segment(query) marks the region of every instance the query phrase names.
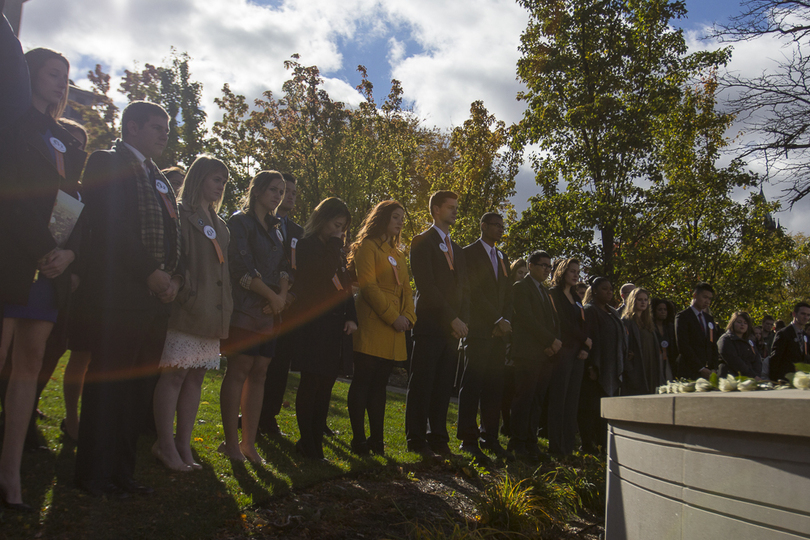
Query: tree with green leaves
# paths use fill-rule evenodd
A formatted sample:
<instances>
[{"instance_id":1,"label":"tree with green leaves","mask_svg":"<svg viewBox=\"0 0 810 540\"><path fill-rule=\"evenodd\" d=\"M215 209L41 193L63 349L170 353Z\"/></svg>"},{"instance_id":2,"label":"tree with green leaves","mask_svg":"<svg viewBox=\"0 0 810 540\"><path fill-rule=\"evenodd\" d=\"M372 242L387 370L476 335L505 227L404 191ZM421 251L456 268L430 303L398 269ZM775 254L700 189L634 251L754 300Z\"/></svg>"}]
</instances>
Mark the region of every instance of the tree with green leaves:
<instances>
[{"instance_id":1,"label":"tree with green leaves","mask_svg":"<svg viewBox=\"0 0 810 540\"><path fill-rule=\"evenodd\" d=\"M80 115L82 124L88 135L86 149L89 153L101 149L109 149L117 136L116 123L118 116L118 108L109 95L110 87L110 75L104 72L100 64L97 64L94 70L88 72L88 79L92 84L93 99L91 105L84 105L71 101L70 106Z\"/></svg>"},{"instance_id":2,"label":"tree with green leaves","mask_svg":"<svg viewBox=\"0 0 810 540\"><path fill-rule=\"evenodd\" d=\"M638 215L644 211L644 193L639 183L657 174L651 159L654 124L679 98L682 83L694 68L724 61L724 53L703 53L686 58L686 45L681 31L670 27L671 20L685 15L684 2L663 0L622 1L618 0L519 0L530 13L529 25L522 35L518 75L528 88L518 96L528 107L516 131L516 145L536 144L539 150L531 159L543 197L536 197L520 222L510 232L510 240L518 250L527 245L527 231L542 229L560 249L554 255L581 255L591 273L604 275L614 281L622 277L624 261L618 249L635 228ZM548 215L558 207L572 210L568 216Z\"/></svg>"},{"instance_id":3,"label":"tree with green leaves","mask_svg":"<svg viewBox=\"0 0 810 540\"><path fill-rule=\"evenodd\" d=\"M166 65L158 67L147 63L142 71L125 71L119 91L127 97L129 101L146 100L162 105L168 111L170 132L168 143L157 163L161 168L180 164L188 167L207 148L205 120L207 115L200 105L202 84L196 81L192 81L189 67L190 57L187 53L179 53L172 47L170 60Z\"/></svg>"}]
</instances>

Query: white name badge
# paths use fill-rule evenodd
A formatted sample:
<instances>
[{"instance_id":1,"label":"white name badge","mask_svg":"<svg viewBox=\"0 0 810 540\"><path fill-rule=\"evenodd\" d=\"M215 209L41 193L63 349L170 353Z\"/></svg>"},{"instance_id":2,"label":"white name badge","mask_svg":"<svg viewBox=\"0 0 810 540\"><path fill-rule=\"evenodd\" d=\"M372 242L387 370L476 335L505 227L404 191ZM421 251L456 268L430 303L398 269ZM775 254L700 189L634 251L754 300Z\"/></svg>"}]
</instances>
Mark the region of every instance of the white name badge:
<instances>
[{"instance_id":1,"label":"white name badge","mask_svg":"<svg viewBox=\"0 0 810 540\"><path fill-rule=\"evenodd\" d=\"M66 151L66 146L60 140L55 137L51 137L50 142L53 148L59 152L61 153L65 153Z\"/></svg>"},{"instance_id":2,"label":"white name badge","mask_svg":"<svg viewBox=\"0 0 810 540\"><path fill-rule=\"evenodd\" d=\"M164 182L160 180L156 180L156 188L159 192L163 194L167 194L169 191L168 187Z\"/></svg>"},{"instance_id":3,"label":"white name badge","mask_svg":"<svg viewBox=\"0 0 810 540\"><path fill-rule=\"evenodd\" d=\"M661 347L665 349L668 348L669 344L668 341L665 340L661 342Z\"/></svg>"},{"instance_id":4,"label":"white name badge","mask_svg":"<svg viewBox=\"0 0 810 540\"><path fill-rule=\"evenodd\" d=\"M576 302L576 304L578 307L583 308L583 304L582 306L581 302Z\"/></svg>"},{"instance_id":5,"label":"white name badge","mask_svg":"<svg viewBox=\"0 0 810 540\"><path fill-rule=\"evenodd\" d=\"M439 243L440 250L446 253L448 252L448 250L447 246L443 243L441 243L440 245Z\"/></svg>"},{"instance_id":6,"label":"white name badge","mask_svg":"<svg viewBox=\"0 0 810 540\"><path fill-rule=\"evenodd\" d=\"M283 242L283 236L280 230L276 229L276 233L279 240L279 241Z\"/></svg>"},{"instance_id":7,"label":"white name badge","mask_svg":"<svg viewBox=\"0 0 810 540\"><path fill-rule=\"evenodd\" d=\"M714 324L711 322L708 323L708 328L713 329L714 329Z\"/></svg>"},{"instance_id":8,"label":"white name badge","mask_svg":"<svg viewBox=\"0 0 810 540\"><path fill-rule=\"evenodd\" d=\"M296 248L297 243L298 239L297 238L293 238L291 241L291 248Z\"/></svg>"},{"instance_id":9,"label":"white name badge","mask_svg":"<svg viewBox=\"0 0 810 540\"><path fill-rule=\"evenodd\" d=\"M205 226L203 230L204 234L210 239L215 239L217 235L216 236L216 231L210 226Z\"/></svg>"},{"instance_id":10,"label":"white name badge","mask_svg":"<svg viewBox=\"0 0 810 540\"><path fill-rule=\"evenodd\" d=\"M804 335L804 340L806 344L808 342L808 338L807 335Z\"/></svg>"},{"instance_id":11,"label":"white name badge","mask_svg":"<svg viewBox=\"0 0 810 540\"><path fill-rule=\"evenodd\" d=\"M393 256L389 256L388 259L391 265L395 267L397 266L397 262L395 258Z\"/></svg>"},{"instance_id":12,"label":"white name badge","mask_svg":"<svg viewBox=\"0 0 810 540\"><path fill-rule=\"evenodd\" d=\"M503 258L503 253L499 251L497 252L500 259L503 260L504 256Z\"/></svg>"},{"instance_id":13,"label":"white name badge","mask_svg":"<svg viewBox=\"0 0 810 540\"><path fill-rule=\"evenodd\" d=\"M754 343L754 341L753 340L749 340L749 343L752 348L755 346Z\"/></svg>"}]
</instances>

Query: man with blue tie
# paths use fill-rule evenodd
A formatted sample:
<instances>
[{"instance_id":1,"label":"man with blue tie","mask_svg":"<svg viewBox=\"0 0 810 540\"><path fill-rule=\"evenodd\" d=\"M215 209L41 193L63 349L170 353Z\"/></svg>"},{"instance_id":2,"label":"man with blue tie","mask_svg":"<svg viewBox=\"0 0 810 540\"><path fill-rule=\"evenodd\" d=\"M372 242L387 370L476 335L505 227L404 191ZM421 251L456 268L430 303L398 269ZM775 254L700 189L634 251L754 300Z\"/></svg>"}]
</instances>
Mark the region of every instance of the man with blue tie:
<instances>
[{"instance_id":1,"label":"man with blue tie","mask_svg":"<svg viewBox=\"0 0 810 540\"><path fill-rule=\"evenodd\" d=\"M509 459L511 455L498 443L498 434L506 352L506 342L512 331L510 322L512 306L508 259L496 246L502 237L504 229L503 219L498 213L490 212L483 215L480 221L481 237L463 249L465 259L470 290L470 315L469 332L465 340L465 362L459 395L458 422L457 438L462 441L461 449L483 464L488 461L478 445L481 438L483 447L494 453L497 457ZM480 430L477 421L479 405L481 421Z\"/></svg>"}]
</instances>

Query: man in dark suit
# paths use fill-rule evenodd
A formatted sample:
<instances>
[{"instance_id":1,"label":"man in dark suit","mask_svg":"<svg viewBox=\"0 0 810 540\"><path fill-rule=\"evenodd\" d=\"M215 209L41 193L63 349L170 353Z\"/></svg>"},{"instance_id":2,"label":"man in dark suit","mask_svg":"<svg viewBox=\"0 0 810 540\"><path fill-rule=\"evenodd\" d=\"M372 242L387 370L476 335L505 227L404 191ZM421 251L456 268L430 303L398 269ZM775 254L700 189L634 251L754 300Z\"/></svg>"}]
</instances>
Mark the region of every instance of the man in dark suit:
<instances>
[{"instance_id":1,"label":"man in dark suit","mask_svg":"<svg viewBox=\"0 0 810 540\"><path fill-rule=\"evenodd\" d=\"M289 330L284 328L282 322L281 333L276 344L276 352L268 368L265 380L265 390L259 426L260 431L272 437L287 436L279 428L276 418L281 409L290 367L291 349L294 345L294 341L290 337ZM291 173L282 173L286 183L285 195L275 212L276 217L280 220L279 229L282 234L285 253L290 264L292 280L297 265L294 256L295 248L293 247L303 236L304 232L303 228L293 221L289 215L295 206L297 194L296 179ZM288 294L288 301L292 302L293 296Z\"/></svg>"},{"instance_id":2,"label":"man in dark suit","mask_svg":"<svg viewBox=\"0 0 810 540\"><path fill-rule=\"evenodd\" d=\"M539 452L536 443L536 434L532 428L533 404L541 401L549 382L554 366L553 357L562 347L559 322L552 300L544 284L551 271L551 258L545 251L535 251L528 259L529 274L512 286L513 309L511 354L515 369L516 394L511 408L511 436L508 447L516 456L525 459L537 459Z\"/></svg>"},{"instance_id":3,"label":"man in dark suit","mask_svg":"<svg viewBox=\"0 0 810 540\"><path fill-rule=\"evenodd\" d=\"M461 450L482 462L488 461L479 446L479 437L483 439L482 446L504 459L511 456L498 442L498 433L506 351L506 339L511 333L511 284L508 269L510 264L503 253L495 247L502 237L504 229L503 219L499 214L491 212L483 215L480 222L481 237L463 249L470 291L470 315L469 332L465 342L465 364L459 394L458 423L457 437L462 441ZM480 403L481 430L476 422Z\"/></svg>"},{"instance_id":4,"label":"man in dark suit","mask_svg":"<svg viewBox=\"0 0 810 540\"><path fill-rule=\"evenodd\" d=\"M794 363L808 363L808 338L804 330L810 319L810 303L800 302L794 306L792 323L776 333L773 343L773 349L769 365L769 378L774 381L785 378L785 374L796 371Z\"/></svg>"},{"instance_id":5,"label":"man in dark suit","mask_svg":"<svg viewBox=\"0 0 810 540\"><path fill-rule=\"evenodd\" d=\"M706 312L710 306L715 293L713 287L707 283L698 283L693 290L693 299L690 306L676 315L675 322L676 338L679 354L676 364L678 376L689 379L708 378L718 366L718 354L717 341L722 333L717 327L712 316Z\"/></svg>"},{"instance_id":6,"label":"man in dark suit","mask_svg":"<svg viewBox=\"0 0 810 540\"><path fill-rule=\"evenodd\" d=\"M455 222L458 209L458 195L449 191L438 191L431 195L429 207L433 220L433 226L413 239L410 255L411 270L416 285L415 306L417 320L413 330L414 346L411 359L411 370L406 399L406 435L409 449L427 456L451 454L446 421L455 372L459 340L467 336L470 304L464 252L459 245L452 241L449 235L450 228Z\"/></svg>"},{"instance_id":7,"label":"man in dark suit","mask_svg":"<svg viewBox=\"0 0 810 540\"><path fill-rule=\"evenodd\" d=\"M116 492L149 494L153 490L133 480L137 438L147 428L154 384L166 334L170 305L182 284L180 264L180 230L174 193L152 160L160 156L168 140L168 115L162 107L148 102L132 102L122 113L122 138L108 151L96 151L88 160L83 178L85 200L92 238L88 267L88 297L96 334L91 345L91 361L84 385L76 462L76 485L95 496Z\"/></svg>"}]
</instances>

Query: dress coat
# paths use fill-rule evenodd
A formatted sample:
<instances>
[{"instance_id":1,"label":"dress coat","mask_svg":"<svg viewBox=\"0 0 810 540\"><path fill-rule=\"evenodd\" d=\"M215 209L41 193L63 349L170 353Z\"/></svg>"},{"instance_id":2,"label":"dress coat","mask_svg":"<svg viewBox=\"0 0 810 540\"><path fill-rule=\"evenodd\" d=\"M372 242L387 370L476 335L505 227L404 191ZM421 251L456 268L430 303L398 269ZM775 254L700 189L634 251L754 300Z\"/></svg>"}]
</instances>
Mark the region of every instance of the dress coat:
<instances>
[{"instance_id":1,"label":"dress coat","mask_svg":"<svg viewBox=\"0 0 810 540\"><path fill-rule=\"evenodd\" d=\"M83 188L82 194L88 204L85 210L89 225L92 242L88 260L88 304L95 317L102 313L136 310L154 310L168 315L172 305L163 303L148 289L147 278L163 264L150 254L141 239L141 218L139 214L137 188L138 176L144 174L136 156L118 139L111 150L98 150L90 156L82 178ZM168 254L177 251L176 223L162 206ZM160 172L155 172L169 188L167 196L171 204L176 207L175 195L170 185ZM173 273L182 276L184 272L181 259Z\"/></svg>"},{"instance_id":2,"label":"dress coat","mask_svg":"<svg viewBox=\"0 0 810 540\"><path fill-rule=\"evenodd\" d=\"M720 361L726 365L729 374L736 376L741 375L752 378L760 376L762 371L762 360L752 341L738 337L733 333L728 331L719 338L717 346L718 346Z\"/></svg>"},{"instance_id":3,"label":"dress coat","mask_svg":"<svg viewBox=\"0 0 810 540\"><path fill-rule=\"evenodd\" d=\"M352 368L352 338L344 333L344 326L347 321L358 323L351 284L340 239L332 238L325 244L316 234L302 239L297 244L297 261L296 280L292 289L295 299L292 305L292 324L298 327L295 333L295 344L292 351L291 369L295 371L305 371L326 377L336 377L341 374L350 373ZM336 287L333 277L339 281L341 288Z\"/></svg>"},{"instance_id":4,"label":"dress coat","mask_svg":"<svg viewBox=\"0 0 810 540\"><path fill-rule=\"evenodd\" d=\"M645 358L645 351L642 341L644 337L641 329L636 321L630 318L621 319L627 329L628 341L628 353L622 377L622 395L641 395L653 393L657 386L652 386L653 383L659 385L664 383L664 365L660 350L660 345L653 331L649 331L651 339L654 343L654 358ZM654 377L655 381L651 381Z\"/></svg>"},{"instance_id":5,"label":"dress coat","mask_svg":"<svg viewBox=\"0 0 810 540\"><path fill-rule=\"evenodd\" d=\"M718 366L718 356L717 341L722 333L718 329L713 317L709 314L704 312L708 330L704 332L701 324L691 307L688 307L676 315L675 322L676 337L679 354L676 364L677 376L693 380L700 377L700 370L704 367L714 371Z\"/></svg>"},{"instance_id":6,"label":"dress coat","mask_svg":"<svg viewBox=\"0 0 810 540\"><path fill-rule=\"evenodd\" d=\"M799 337L793 324L790 324L783 329L776 333L773 343L773 350L770 357L769 379L776 381L780 379L784 379L787 373L795 372L794 363L807 363L809 359L807 353L810 348L806 337Z\"/></svg>"},{"instance_id":7,"label":"dress coat","mask_svg":"<svg viewBox=\"0 0 810 540\"><path fill-rule=\"evenodd\" d=\"M440 246L444 244L438 231L432 227L413 238L410 256L411 269L416 287L415 304L416 323L413 329L413 336L427 335L452 339L451 322L457 318L466 323L470 321L470 293L466 269L465 258L462 248L451 239L451 244L453 253L452 270Z\"/></svg>"},{"instance_id":8,"label":"dress coat","mask_svg":"<svg viewBox=\"0 0 810 540\"><path fill-rule=\"evenodd\" d=\"M80 149L78 142L49 116L31 108L0 135L0 250L4 261L0 268L0 302L26 306L40 259L58 246L48 228L58 190L62 191L79 200L79 181L87 154ZM54 280L57 308L66 307L70 289L70 273L74 263ZM80 248L86 217L81 216L64 248L73 251L78 261L83 255ZM62 143L65 172L64 179L59 173L56 164L57 143L48 143L51 137Z\"/></svg>"},{"instance_id":9,"label":"dress coat","mask_svg":"<svg viewBox=\"0 0 810 540\"><path fill-rule=\"evenodd\" d=\"M231 216L227 224L230 234L230 240L228 246L228 260L233 296L233 312L230 325L258 334L269 335L277 333L278 318L262 312L268 300L257 293L242 287L241 282L244 277L259 278L269 287L276 292L281 291L279 286L281 273L289 268L278 226L278 219L270 214L266 215L268 230L261 224L255 214L238 211Z\"/></svg>"},{"instance_id":10,"label":"dress coat","mask_svg":"<svg viewBox=\"0 0 810 540\"><path fill-rule=\"evenodd\" d=\"M607 306L609 311L605 312L594 304L586 304L584 308L589 333L593 341L593 346L586 362L586 366L592 366L597 370L599 383L607 397L613 397L619 395L622 379L622 374L625 368L628 346L628 333L625 329L619 314L613 307Z\"/></svg>"},{"instance_id":11,"label":"dress coat","mask_svg":"<svg viewBox=\"0 0 810 540\"><path fill-rule=\"evenodd\" d=\"M184 260L184 286L173 303L168 328L182 332L203 337L223 339L227 337L233 306L232 292L228 260L229 231L224 221L212 211L213 223L202 208L193 209L189 204L181 202L179 206L182 240L181 256ZM225 261L220 262L218 254L213 242L217 243ZM216 236L212 239L205 233L208 227L212 228Z\"/></svg>"},{"instance_id":12,"label":"dress coat","mask_svg":"<svg viewBox=\"0 0 810 540\"><path fill-rule=\"evenodd\" d=\"M560 323L559 319L548 294L546 300L541 297L541 293L531 276L527 275L521 280L514 283L512 291L513 305L512 336L511 355L516 364L527 361L536 361L548 358L544 351L554 343L555 339L560 339Z\"/></svg>"},{"instance_id":13,"label":"dress coat","mask_svg":"<svg viewBox=\"0 0 810 540\"><path fill-rule=\"evenodd\" d=\"M549 294L554 306L560 321L561 339L564 348L575 350L577 353L582 350L588 352L589 350L585 345L588 335L583 308L578 295L575 291L570 291L576 304L571 304L566 296L562 287L555 286L550 289Z\"/></svg>"},{"instance_id":14,"label":"dress coat","mask_svg":"<svg viewBox=\"0 0 810 540\"><path fill-rule=\"evenodd\" d=\"M398 361L407 361L405 332L396 332L391 325L400 316L406 316L412 327L416 321L413 298L405 255L399 249L380 239L368 238L362 242L354 256L353 262L360 290L355 303L359 328L353 335L354 351L380 358Z\"/></svg>"}]
</instances>

